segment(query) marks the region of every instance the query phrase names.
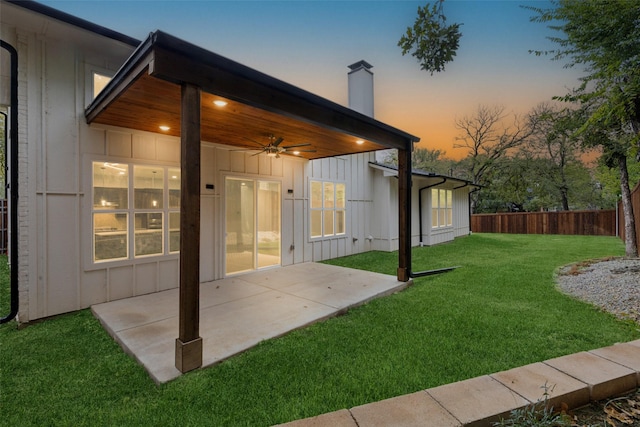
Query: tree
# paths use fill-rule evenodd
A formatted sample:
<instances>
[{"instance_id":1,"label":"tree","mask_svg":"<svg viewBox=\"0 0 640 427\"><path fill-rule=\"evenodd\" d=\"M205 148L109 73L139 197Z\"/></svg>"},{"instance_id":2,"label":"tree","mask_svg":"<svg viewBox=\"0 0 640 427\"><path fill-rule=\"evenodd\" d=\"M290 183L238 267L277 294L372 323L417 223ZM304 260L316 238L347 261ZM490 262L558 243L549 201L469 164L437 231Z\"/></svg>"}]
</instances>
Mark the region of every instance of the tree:
<instances>
[{"instance_id":1,"label":"tree","mask_svg":"<svg viewBox=\"0 0 640 427\"><path fill-rule=\"evenodd\" d=\"M467 159L462 164L466 171L467 178L477 184L483 185L488 183L487 176L497 165L498 161L505 156L509 151L518 147L522 144L532 135L536 128L535 116L521 117L515 114L511 125L505 124L506 115L504 106L489 107L481 105L473 116L465 116L455 120L454 126L461 132L457 138L454 147L467 149Z\"/></svg>"},{"instance_id":2,"label":"tree","mask_svg":"<svg viewBox=\"0 0 640 427\"><path fill-rule=\"evenodd\" d=\"M459 28L461 24L446 25L446 18L442 9L444 0L437 0L430 8L429 3L423 7L418 6L417 17L413 26L408 28L399 40L398 45L402 50L403 55L410 52L419 62L422 70L428 71L432 76L434 72L444 71L446 63L451 62L456 54L461 36Z\"/></svg>"},{"instance_id":3,"label":"tree","mask_svg":"<svg viewBox=\"0 0 640 427\"><path fill-rule=\"evenodd\" d=\"M563 210L569 210L569 192L575 190L570 182L570 171L577 171L584 167L578 156L582 153L580 141L575 132L581 125L580 117L576 115L575 111L566 108L562 109L548 104L542 104L536 108L534 113L537 117L538 129L523 149L530 157L547 159L546 167L539 170L540 175L546 179L549 185L549 190L558 195Z\"/></svg>"},{"instance_id":4,"label":"tree","mask_svg":"<svg viewBox=\"0 0 640 427\"><path fill-rule=\"evenodd\" d=\"M620 175L621 191L625 225L626 256L638 256L635 222L630 194L627 161L631 148L640 144L640 24L640 3L627 0L614 0L585 2L572 0L552 0L553 7L548 9L527 7L538 15L531 18L535 22L548 23L551 29L563 34L558 37L549 37L559 48L549 51L535 51L537 55L550 54L554 60L568 59L570 67L580 65L586 68L579 87L559 98L579 105L584 122L578 132L587 146L597 146L602 147L605 165L617 167Z\"/></svg>"}]
</instances>

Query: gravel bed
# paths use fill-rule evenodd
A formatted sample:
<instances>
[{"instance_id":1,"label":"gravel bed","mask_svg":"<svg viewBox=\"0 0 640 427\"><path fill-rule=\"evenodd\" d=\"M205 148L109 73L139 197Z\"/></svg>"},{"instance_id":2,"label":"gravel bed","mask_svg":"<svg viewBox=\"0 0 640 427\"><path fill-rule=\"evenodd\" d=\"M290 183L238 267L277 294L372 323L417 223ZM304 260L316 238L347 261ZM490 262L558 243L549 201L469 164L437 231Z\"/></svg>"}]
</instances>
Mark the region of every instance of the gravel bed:
<instances>
[{"instance_id":1,"label":"gravel bed","mask_svg":"<svg viewBox=\"0 0 640 427\"><path fill-rule=\"evenodd\" d=\"M560 290L581 300L589 302L623 319L632 319L640 324L640 259L617 258L604 260L594 260L570 265L559 269L556 279Z\"/></svg>"}]
</instances>

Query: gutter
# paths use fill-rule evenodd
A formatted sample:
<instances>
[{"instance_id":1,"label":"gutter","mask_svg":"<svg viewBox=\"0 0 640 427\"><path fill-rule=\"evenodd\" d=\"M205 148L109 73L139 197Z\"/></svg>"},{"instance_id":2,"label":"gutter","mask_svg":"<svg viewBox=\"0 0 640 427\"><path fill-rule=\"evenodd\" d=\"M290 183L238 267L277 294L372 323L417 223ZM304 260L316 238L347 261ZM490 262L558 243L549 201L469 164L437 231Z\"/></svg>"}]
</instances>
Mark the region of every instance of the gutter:
<instances>
[{"instance_id":1,"label":"gutter","mask_svg":"<svg viewBox=\"0 0 640 427\"><path fill-rule=\"evenodd\" d=\"M10 217L10 230L11 234L9 251L10 277L10 312L7 316L0 319L0 324L6 323L12 320L17 316L19 304L18 281L18 221L17 217L18 207L18 57L17 50L4 40L0 40L0 47L7 50L10 54L10 102L11 114L10 118L11 122L9 138L11 142L10 147L10 151L7 151L6 143L7 145L6 130L7 123L5 119L5 154L9 153L10 165L7 167L5 159L5 172L8 168L10 175L7 186L10 191L9 209Z\"/></svg>"}]
</instances>

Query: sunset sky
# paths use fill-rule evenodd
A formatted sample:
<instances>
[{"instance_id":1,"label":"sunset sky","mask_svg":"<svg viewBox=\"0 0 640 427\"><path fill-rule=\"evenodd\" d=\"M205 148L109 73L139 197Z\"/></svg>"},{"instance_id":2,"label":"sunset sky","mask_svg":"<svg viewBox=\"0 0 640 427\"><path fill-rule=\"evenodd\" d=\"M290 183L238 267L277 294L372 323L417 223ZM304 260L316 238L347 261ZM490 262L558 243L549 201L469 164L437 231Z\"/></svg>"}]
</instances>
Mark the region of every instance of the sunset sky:
<instances>
[{"instance_id":1,"label":"sunset sky","mask_svg":"<svg viewBox=\"0 0 640 427\"><path fill-rule=\"evenodd\" d=\"M445 150L448 157L459 158L465 155L464 151L452 147L459 132L454 127L455 117L473 115L479 105L503 105L508 113L525 113L540 102L549 101L553 95L562 95L577 84L580 70L565 69L562 63L527 53L531 49L538 50L553 47L545 37L553 34L545 25L528 22L533 13L520 5L549 6L545 1L479 0L445 0L444 11L449 23L462 23L460 48L454 61L441 73L432 76L419 68L417 61L409 55L403 57L397 43L407 26L413 25L418 7L427 1L347 1L335 0L313 1L302 0L276 1L157 1L137 0L123 1L87 0L81 1L55 0L41 3L142 40L151 32L158 29L341 104L347 105L347 66L362 59L373 65L375 84L375 118L421 138L420 147Z\"/></svg>"}]
</instances>

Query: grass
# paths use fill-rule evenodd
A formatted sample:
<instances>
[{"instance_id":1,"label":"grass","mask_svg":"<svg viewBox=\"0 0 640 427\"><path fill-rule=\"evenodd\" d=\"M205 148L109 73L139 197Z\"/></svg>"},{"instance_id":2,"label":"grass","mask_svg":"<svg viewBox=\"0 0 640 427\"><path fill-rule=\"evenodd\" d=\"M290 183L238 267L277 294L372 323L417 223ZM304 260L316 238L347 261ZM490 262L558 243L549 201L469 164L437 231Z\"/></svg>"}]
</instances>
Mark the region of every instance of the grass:
<instances>
[{"instance_id":1,"label":"grass","mask_svg":"<svg viewBox=\"0 0 640 427\"><path fill-rule=\"evenodd\" d=\"M414 271L460 265L454 272L417 279L414 286L398 294L373 301L345 315L264 343L215 367L187 374L172 382L157 387L143 370L110 339L88 310L53 318L18 331L14 323L0 327L0 426L81 425L220 425L259 426L279 423L379 400L575 352L640 338L636 324L620 321L608 314L555 291L552 271L563 264L599 257L624 254L622 243L616 238L571 236L529 236L477 234L435 247L413 249ZM397 253L368 253L330 261L335 264L394 274L397 266Z\"/></svg>"}]
</instances>

